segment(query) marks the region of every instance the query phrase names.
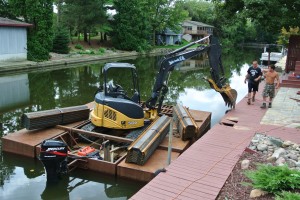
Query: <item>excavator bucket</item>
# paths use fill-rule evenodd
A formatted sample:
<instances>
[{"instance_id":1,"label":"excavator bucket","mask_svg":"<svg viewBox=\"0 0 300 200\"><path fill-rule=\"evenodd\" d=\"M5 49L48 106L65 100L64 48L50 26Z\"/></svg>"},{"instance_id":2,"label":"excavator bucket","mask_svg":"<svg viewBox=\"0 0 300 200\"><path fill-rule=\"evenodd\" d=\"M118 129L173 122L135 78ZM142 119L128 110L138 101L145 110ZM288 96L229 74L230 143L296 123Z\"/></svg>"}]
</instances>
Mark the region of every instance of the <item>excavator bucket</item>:
<instances>
[{"instance_id":1,"label":"excavator bucket","mask_svg":"<svg viewBox=\"0 0 300 200\"><path fill-rule=\"evenodd\" d=\"M221 87L218 87L216 83L211 79L206 79L209 83L212 89L213 89L221 94L225 103L225 105L231 108L235 108L236 101L237 97L237 92L236 90L231 88L229 84L226 84L220 88Z\"/></svg>"},{"instance_id":2,"label":"excavator bucket","mask_svg":"<svg viewBox=\"0 0 300 200\"><path fill-rule=\"evenodd\" d=\"M235 89L231 89L229 85L228 87L222 88L222 91L221 89L220 93L222 96L224 100L226 106L233 108L235 108L236 101L237 95L237 91Z\"/></svg>"}]
</instances>

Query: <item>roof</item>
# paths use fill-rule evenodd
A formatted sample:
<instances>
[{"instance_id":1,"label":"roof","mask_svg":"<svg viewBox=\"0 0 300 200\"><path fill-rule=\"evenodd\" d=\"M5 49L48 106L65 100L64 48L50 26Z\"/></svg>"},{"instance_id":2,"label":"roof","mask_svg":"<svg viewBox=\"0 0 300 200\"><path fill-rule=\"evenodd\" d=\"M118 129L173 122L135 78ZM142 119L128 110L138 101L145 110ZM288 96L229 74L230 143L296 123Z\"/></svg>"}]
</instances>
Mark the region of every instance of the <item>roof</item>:
<instances>
[{"instance_id":1,"label":"roof","mask_svg":"<svg viewBox=\"0 0 300 200\"><path fill-rule=\"evenodd\" d=\"M19 21L13 20L6 18L0 17L0 28L1 26L12 27L29 27L34 25L27 23Z\"/></svg>"},{"instance_id":2,"label":"roof","mask_svg":"<svg viewBox=\"0 0 300 200\"><path fill-rule=\"evenodd\" d=\"M104 71L106 71L111 68L127 68L136 69L136 68L133 64L125 63L106 63L104 67L103 68Z\"/></svg>"},{"instance_id":3,"label":"roof","mask_svg":"<svg viewBox=\"0 0 300 200\"><path fill-rule=\"evenodd\" d=\"M184 26L184 23L189 23L197 26L208 27L214 28L215 27L201 22L196 21L192 21L186 20L188 21L184 21L183 24Z\"/></svg>"}]
</instances>

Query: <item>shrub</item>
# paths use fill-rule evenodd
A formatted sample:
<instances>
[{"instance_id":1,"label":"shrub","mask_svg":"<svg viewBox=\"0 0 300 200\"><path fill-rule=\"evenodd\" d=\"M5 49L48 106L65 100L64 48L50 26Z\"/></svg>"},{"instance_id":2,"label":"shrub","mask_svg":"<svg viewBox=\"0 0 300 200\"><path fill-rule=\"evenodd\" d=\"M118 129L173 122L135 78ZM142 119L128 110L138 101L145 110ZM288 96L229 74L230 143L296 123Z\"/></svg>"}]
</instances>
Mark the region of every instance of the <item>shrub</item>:
<instances>
[{"instance_id":1,"label":"shrub","mask_svg":"<svg viewBox=\"0 0 300 200\"><path fill-rule=\"evenodd\" d=\"M76 44L75 47L77 49L83 50L84 49L82 45L80 44Z\"/></svg>"},{"instance_id":2,"label":"shrub","mask_svg":"<svg viewBox=\"0 0 300 200\"><path fill-rule=\"evenodd\" d=\"M70 41L69 38L68 32L64 30L60 29L62 30L58 30L54 38L53 43L53 47L52 51L56 53L64 54L68 54L70 50L69 46L68 46Z\"/></svg>"},{"instance_id":3,"label":"shrub","mask_svg":"<svg viewBox=\"0 0 300 200\"><path fill-rule=\"evenodd\" d=\"M286 191L288 190L300 188L300 171L290 169L286 166L287 165L283 166L260 165L259 164L257 170L253 171L246 171L245 174L252 181L251 185L255 188L271 193L275 193L275 194L281 191Z\"/></svg>"},{"instance_id":4,"label":"shrub","mask_svg":"<svg viewBox=\"0 0 300 200\"><path fill-rule=\"evenodd\" d=\"M100 47L98 51L101 53L105 53L105 49L101 47Z\"/></svg>"},{"instance_id":5,"label":"shrub","mask_svg":"<svg viewBox=\"0 0 300 200\"><path fill-rule=\"evenodd\" d=\"M275 200L300 200L300 194L298 193L284 192L280 193L282 194L276 195Z\"/></svg>"}]
</instances>

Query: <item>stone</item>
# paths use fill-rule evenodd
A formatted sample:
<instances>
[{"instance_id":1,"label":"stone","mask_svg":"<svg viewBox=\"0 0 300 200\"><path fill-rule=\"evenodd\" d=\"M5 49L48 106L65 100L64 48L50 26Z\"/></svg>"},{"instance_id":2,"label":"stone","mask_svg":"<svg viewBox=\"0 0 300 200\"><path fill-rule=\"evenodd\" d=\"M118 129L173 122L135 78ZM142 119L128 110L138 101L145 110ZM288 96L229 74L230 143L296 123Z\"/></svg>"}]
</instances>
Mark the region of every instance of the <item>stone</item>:
<instances>
[{"instance_id":1,"label":"stone","mask_svg":"<svg viewBox=\"0 0 300 200\"><path fill-rule=\"evenodd\" d=\"M286 153L285 149L281 148L280 148L276 150L275 151L272 156L273 157L275 157L277 159L281 156L285 154Z\"/></svg>"},{"instance_id":2,"label":"stone","mask_svg":"<svg viewBox=\"0 0 300 200\"><path fill-rule=\"evenodd\" d=\"M288 147L294 144L290 141L284 141L282 145L282 147Z\"/></svg>"},{"instance_id":3,"label":"stone","mask_svg":"<svg viewBox=\"0 0 300 200\"><path fill-rule=\"evenodd\" d=\"M277 138L270 138L270 142L274 144L275 146L280 147L282 146L283 142L283 141Z\"/></svg>"},{"instance_id":4,"label":"stone","mask_svg":"<svg viewBox=\"0 0 300 200\"><path fill-rule=\"evenodd\" d=\"M287 159L286 162L287 163L289 168L293 168L296 167L296 161L295 161L291 159Z\"/></svg>"},{"instance_id":5,"label":"stone","mask_svg":"<svg viewBox=\"0 0 300 200\"><path fill-rule=\"evenodd\" d=\"M287 157L295 161L298 161L298 159L297 155L293 154L294 153L290 153L286 155L288 156Z\"/></svg>"},{"instance_id":6,"label":"stone","mask_svg":"<svg viewBox=\"0 0 300 200\"><path fill-rule=\"evenodd\" d=\"M250 193L250 198L255 198L266 195L268 193L264 191L259 189L253 189Z\"/></svg>"},{"instance_id":7,"label":"stone","mask_svg":"<svg viewBox=\"0 0 300 200\"><path fill-rule=\"evenodd\" d=\"M283 157L279 157L276 161L275 164L279 166L281 166L285 164L286 162L286 161Z\"/></svg>"},{"instance_id":8,"label":"stone","mask_svg":"<svg viewBox=\"0 0 300 200\"><path fill-rule=\"evenodd\" d=\"M247 169L248 169L250 164L250 160L245 159L245 161L244 159L241 163L241 169L244 169L242 170Z\"/></svg>"},{"instance_id":9,"label":"stone","mask_svg":"<svg viewBox=\"0 0 300 200\"><path fill-rule=\"evenodd\" d=\"M260 143L260 144L257 145L257 149L260 151L264 151L268 149L268 145Z\"/></svg>"},{"instance_id":10,"label":"stone","mask_svg":"<svg viewBox=\"0 0 300 200\"><path fill-rule=\"evenodd\" d=\"M253 145L249 147L249 149L254 150L256 150L256 146L253 146Z\"/></svg>"},{"instance_id":11,"label":"stone","mask_svg":"<svg viewBox=\"0 0 300 200\"><path fill-rule=\"evenodd\" d=\"M268 157L267 160L269 162L275 162L276 160L276 158L271 156L272 157Z\"/></svg>"}]
</instances>

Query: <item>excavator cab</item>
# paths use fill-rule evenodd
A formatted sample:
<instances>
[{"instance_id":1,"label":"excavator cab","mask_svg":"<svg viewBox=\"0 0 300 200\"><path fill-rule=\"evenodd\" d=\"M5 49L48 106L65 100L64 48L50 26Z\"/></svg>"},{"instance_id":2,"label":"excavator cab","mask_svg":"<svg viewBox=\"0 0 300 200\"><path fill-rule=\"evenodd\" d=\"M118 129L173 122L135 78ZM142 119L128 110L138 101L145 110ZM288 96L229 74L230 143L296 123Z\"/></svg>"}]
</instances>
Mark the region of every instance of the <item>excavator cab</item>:
<instances>
[{"instance_id":1,"label":"excavator cab","mask_svg":"<svg viewBox=\"0 0 300 200\"><path fill-rule=\"evenodd\" d=\"M138 78L135 66L131 64L127 63L108 63L102 68L103 87L96 92L95 97L95 105L94 109L91 114L91 121L95 126L116 129L129 129L138 128L144 126L144 114L143 109L140 105L140 94L139 89ZM117 76L119 77L118 81L122 81L122 85L114 80ZM127 80L131 77L131 81ZM127 86L125 90L125 86Z\"/></svg>"}]
</instances>

